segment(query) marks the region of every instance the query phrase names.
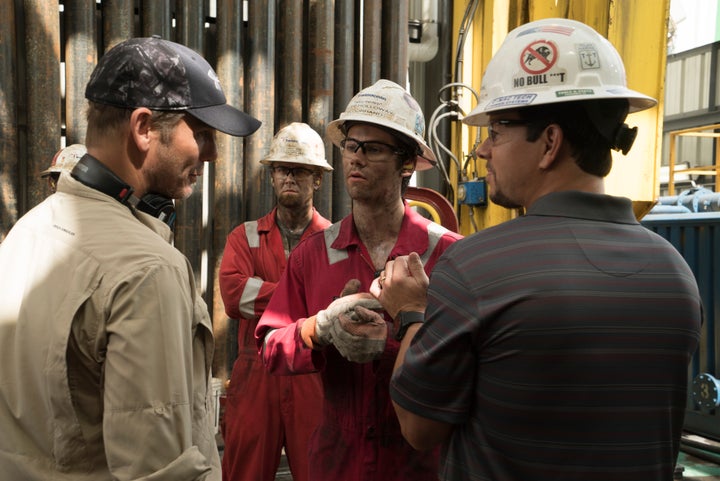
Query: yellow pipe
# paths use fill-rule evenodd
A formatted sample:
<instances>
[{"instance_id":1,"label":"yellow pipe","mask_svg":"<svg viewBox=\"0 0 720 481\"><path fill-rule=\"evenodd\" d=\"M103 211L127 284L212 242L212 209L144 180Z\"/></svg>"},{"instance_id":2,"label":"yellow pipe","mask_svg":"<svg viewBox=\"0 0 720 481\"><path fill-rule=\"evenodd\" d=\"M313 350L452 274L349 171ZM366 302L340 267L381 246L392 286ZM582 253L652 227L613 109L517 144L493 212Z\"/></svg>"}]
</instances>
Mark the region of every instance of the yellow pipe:
<instances>
[{"instance_id":1,"label":"yellow pipe","mask_svg":"<svg viewBox=\"0 0 720 481\"><path fill-rule=\"evenodd\" d=\"M426 210L431 216L433 221L438 224L442 224L440 215L434 207L428 203L421 201L413 200L408 201L408 205L412 207L420 207Z\"/></svg>"}]
</instances>

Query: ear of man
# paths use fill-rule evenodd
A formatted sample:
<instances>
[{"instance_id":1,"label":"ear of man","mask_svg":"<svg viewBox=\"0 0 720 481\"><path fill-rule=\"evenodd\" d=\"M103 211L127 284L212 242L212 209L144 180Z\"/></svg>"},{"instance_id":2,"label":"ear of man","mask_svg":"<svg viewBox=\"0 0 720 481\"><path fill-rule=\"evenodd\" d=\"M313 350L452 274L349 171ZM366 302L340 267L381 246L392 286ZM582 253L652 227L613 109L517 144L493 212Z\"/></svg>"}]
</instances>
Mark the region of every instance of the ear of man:
<instances>
[{"instance_id":1,"label":"ear of man","mask_svg":"<svg viewBox=\"0 0 720 481\"><path fill-rule=\"evenodd\" d=\"M151 127L152 111L146 108L137 108L131 113L129 122L130 134L137 149L142 152L146 153L149 149L151 137Z\"/></svg>"},{"instance_id":2,"label":"ear of man","mask_svg":"<svg viewBox=\"0 0 720 481\"><path fill-rule=\"evenodd\" d=\"M542 143L543 155L539 165L540 168L545 170L551 168L561 154L564 136L563 130L558 124L552 123L546 127L538 140Z\"/></svg>"},{"instance_id":3,"label":"ear of man","mask_svg":"<svg viewBox=\"0 0 720 481\"><path fill-rule=\"evenodd\" d=\"M416 163L414 158L412 159L408 159L404 161L401 168L401 172L403 177L407 177L411 176L415 169Z\"/></svg>"}]
</instances>

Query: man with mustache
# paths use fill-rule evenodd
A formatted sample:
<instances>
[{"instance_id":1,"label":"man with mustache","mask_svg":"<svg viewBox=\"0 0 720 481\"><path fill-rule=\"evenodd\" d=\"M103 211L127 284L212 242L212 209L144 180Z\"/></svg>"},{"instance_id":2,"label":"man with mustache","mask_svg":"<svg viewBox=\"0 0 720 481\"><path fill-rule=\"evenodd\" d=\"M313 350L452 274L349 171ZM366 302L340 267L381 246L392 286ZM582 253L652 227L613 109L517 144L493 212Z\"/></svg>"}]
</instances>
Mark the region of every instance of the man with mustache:
<instances>
[{"instance_id":1,"label":"man with mustache","mask_svg":"<svg viewBox=\"0 0 720 481\"><path fill-rule=\"evenodd\" d=\"M416 253L388 262L383 283L375 283L371 289L391 316L408 321L390 390L406 439L419 450L442 446L441 478L448 481L482 479L509 481L604 480L673 480L687 398L688 366L699 341L703 310L695 277L680 253L666 240L642 226L634 216L631 199L605 194L604 179L612 167L612 150L628 153L638 130L624 123L628 114L653 107L657 101L627 87L622 59L609 41L585 24L570 19L543 19L521 26L510 32L484 73L478 105L463 122L487 128L488 136L477 149L477 155L486 161L490 199L500 206L525 210L521 216L463 239L446 251L429 280ZM528 84L522 54L543 59L532 73L548 83Z\"/></svg>"}]
</instances>

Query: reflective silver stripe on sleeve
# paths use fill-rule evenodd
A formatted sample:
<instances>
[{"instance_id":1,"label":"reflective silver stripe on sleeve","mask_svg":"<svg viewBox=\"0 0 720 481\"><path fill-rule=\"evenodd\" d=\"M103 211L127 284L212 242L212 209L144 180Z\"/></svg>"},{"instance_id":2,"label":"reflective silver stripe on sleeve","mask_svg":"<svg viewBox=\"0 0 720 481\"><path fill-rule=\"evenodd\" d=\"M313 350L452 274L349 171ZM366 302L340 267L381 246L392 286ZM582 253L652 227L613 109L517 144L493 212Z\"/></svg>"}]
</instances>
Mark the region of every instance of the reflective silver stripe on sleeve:
<instances>
[{"instance_id":1,"label":"reflective silver stripe on sleeve","mask_svg":"<svg viewBox=\"0 0 720 481\"><path fill-rule=\"evenodd\" d=\"M258 224L257 221L248 221L244 223L245 227L245 232L249 248L258 248L259 246Z\"/></svg>"},{"instance_id":2,"label":"reflective silver stripe on sleeve","mask_svg":"<svg viewBox=\"0 0 720 481\"><path fill-rule=\"evenodd\" d=\"M426 264L431 256L440 240L449 230L438 224L434 223L430 223L428 226L428 248L426 251L421 257L423 264Z\"/></svg>"},{"instance_id":3,"label":"reflective silver stripe on sleeve","mask_svg":"<svg viewBox=\"0 0 720 481\"><path fill-rule=\"evenodd\" d=\"M243 318L250 319L256 318L254 307L254 304L263 282L260 278L252 277L247 280L245 287L242 292L238 307Z\"/></svg>"},{"instance_id":4,"label":"reflective silver stripe on sleeve","mask_svg":"<svg viewBox=\"0 0 720 481\"><path fill-rule=\"evenodd\" d=\"M324 230L323 234L325 238L326 248L329 265L339 262L348 258L349 256L347 250L343 249L335 249L331 247L332 243L336 240L340 232L341 222L337 222Z\"/></svg>"}]
</instances>

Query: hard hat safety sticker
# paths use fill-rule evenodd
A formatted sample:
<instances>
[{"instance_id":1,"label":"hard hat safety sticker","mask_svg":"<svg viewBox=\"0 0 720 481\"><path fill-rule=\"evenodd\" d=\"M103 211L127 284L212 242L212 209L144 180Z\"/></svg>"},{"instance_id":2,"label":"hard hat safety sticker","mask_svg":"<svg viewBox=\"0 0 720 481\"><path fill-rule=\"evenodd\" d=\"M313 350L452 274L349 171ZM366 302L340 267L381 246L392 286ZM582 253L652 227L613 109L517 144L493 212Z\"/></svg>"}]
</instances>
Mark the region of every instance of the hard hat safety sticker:
<instances>
[{"instance_id":1,"label":"hard hat safety sticker","mask_svg":"<svg viewBox=\"0 0 720 481\"><path fill-rule=\"evenodd\" d=\"M584 70L597 69L601 67L598 53L594 44L588 43L584 43L582 44L577 44L576 47L580 64L580 68Z\"/></svg>"},{"instance_id":2,"label":"hard hat safety sticker","mask_svg":"<svg viewBox=\"0 0 720 481\"><path fill-rule=\"evenodd\" d=\"M553 42L547 41L538 41L532 43L523 49L521 56L521 66L524 71L531 75L540 74L544 73L551 69L555 64L557 60L557 47Z\"/></svg>"}]
</instances>

